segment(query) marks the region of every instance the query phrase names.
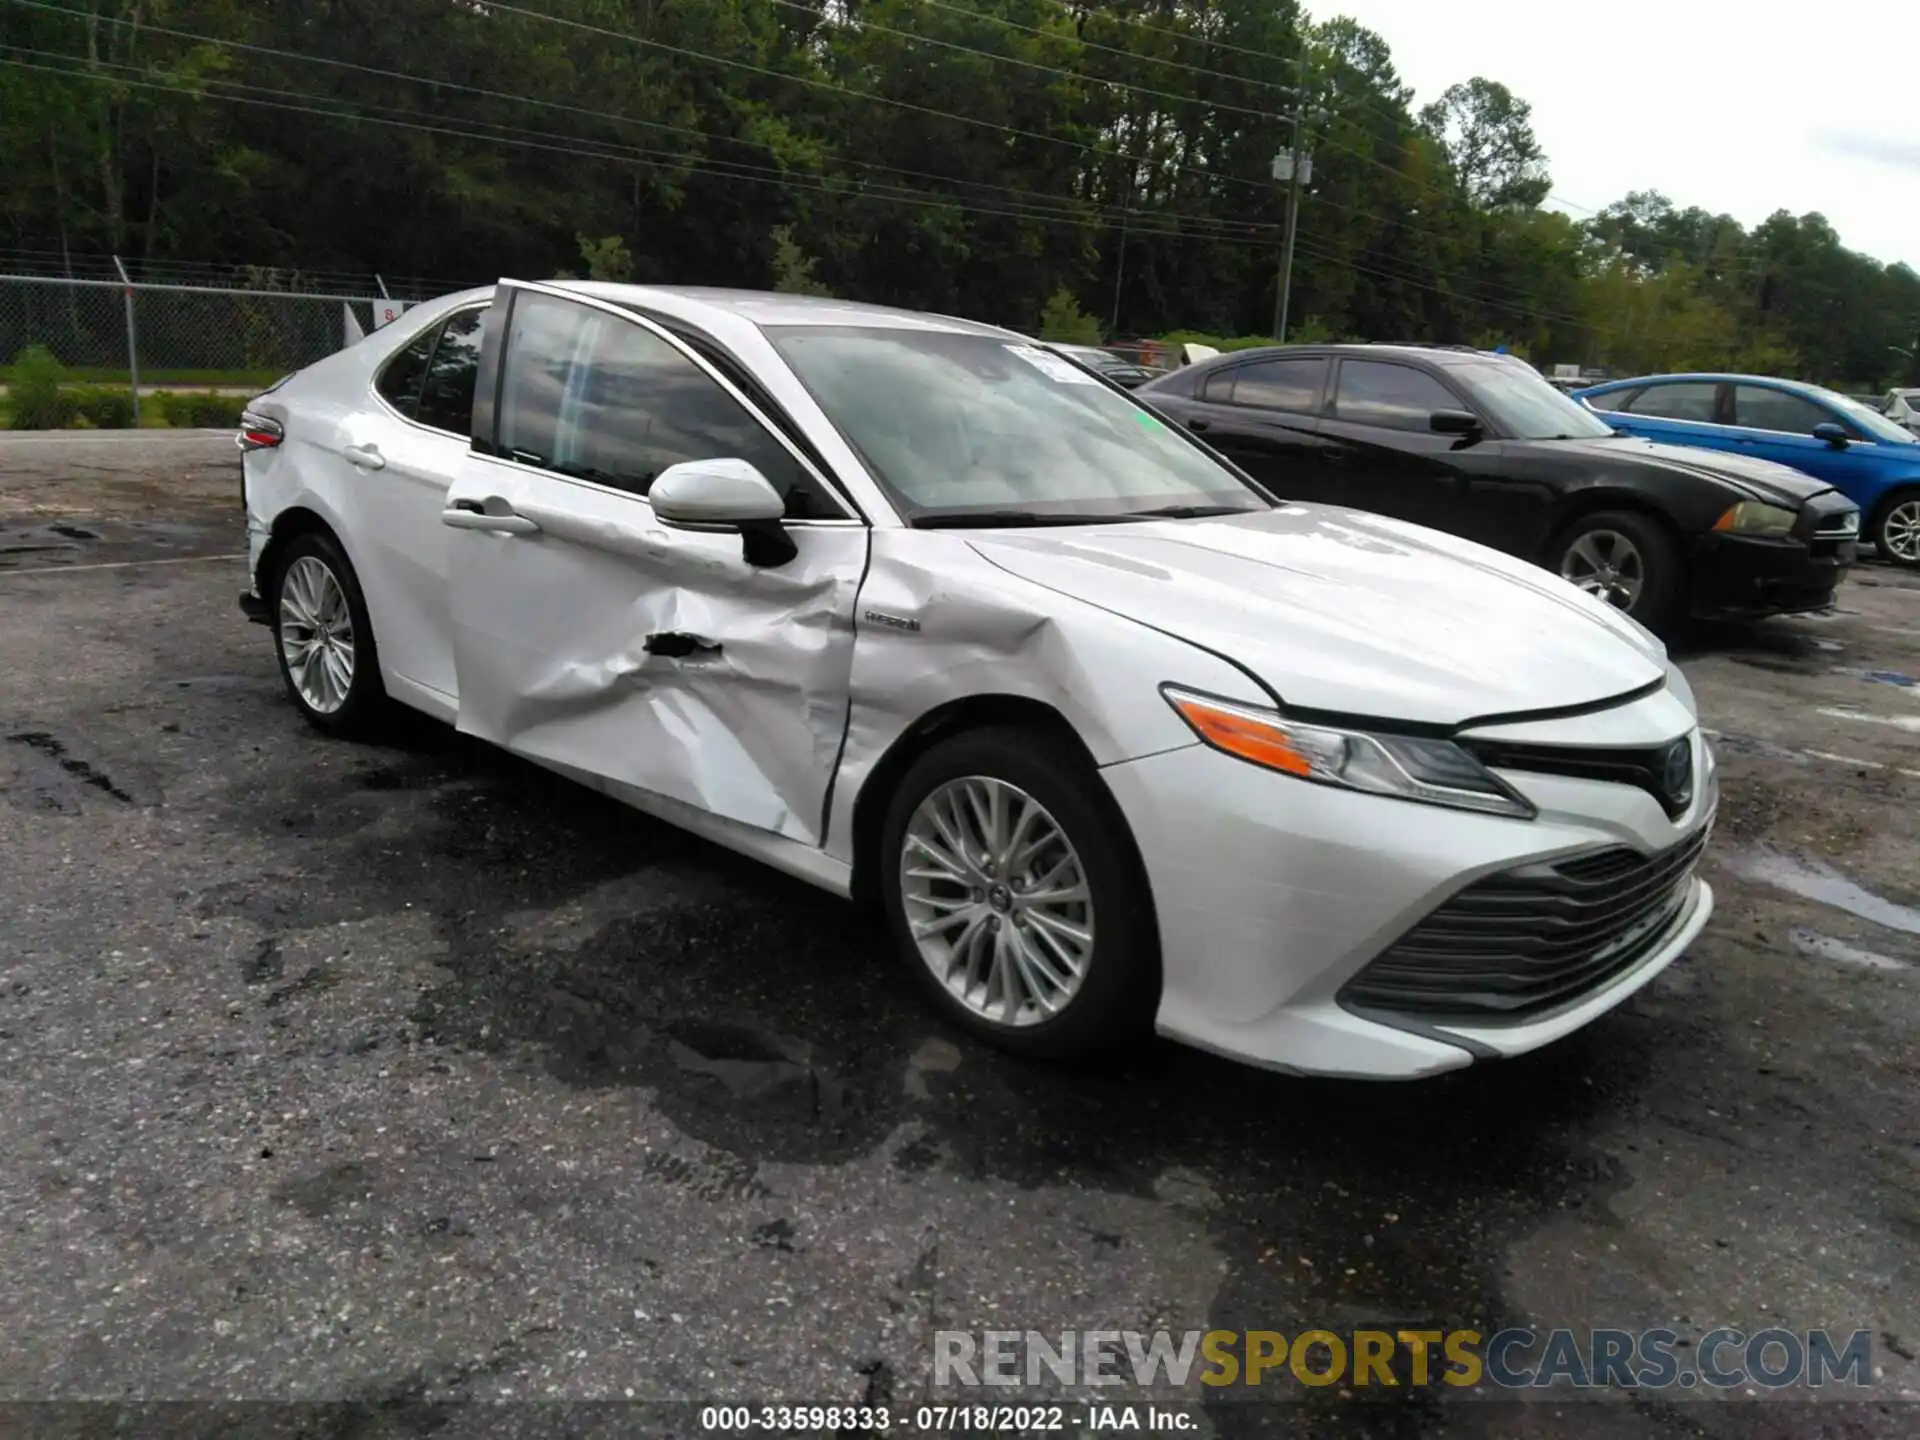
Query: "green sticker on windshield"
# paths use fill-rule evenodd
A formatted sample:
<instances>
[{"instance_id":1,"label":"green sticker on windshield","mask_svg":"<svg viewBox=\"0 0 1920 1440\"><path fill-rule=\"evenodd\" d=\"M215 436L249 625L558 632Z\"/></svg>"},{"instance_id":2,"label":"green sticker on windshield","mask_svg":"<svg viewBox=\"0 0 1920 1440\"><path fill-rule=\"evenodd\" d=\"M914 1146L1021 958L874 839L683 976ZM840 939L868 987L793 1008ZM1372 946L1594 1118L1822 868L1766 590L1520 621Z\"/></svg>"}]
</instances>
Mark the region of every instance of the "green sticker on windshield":
<instances>
[{"instance_id":1,"label":"green sticker on windshield","mask_svg":"<svg viewBox=\"0 0 1920 1440\"><path fill-rule=\"evenodd\" d=\"M1145 428L1154 429L1162 429L1166 428L1163 422L1151 414L1144 411L1136 411L1135 416L1136 421Z\"/></svg>"}]
</instances>

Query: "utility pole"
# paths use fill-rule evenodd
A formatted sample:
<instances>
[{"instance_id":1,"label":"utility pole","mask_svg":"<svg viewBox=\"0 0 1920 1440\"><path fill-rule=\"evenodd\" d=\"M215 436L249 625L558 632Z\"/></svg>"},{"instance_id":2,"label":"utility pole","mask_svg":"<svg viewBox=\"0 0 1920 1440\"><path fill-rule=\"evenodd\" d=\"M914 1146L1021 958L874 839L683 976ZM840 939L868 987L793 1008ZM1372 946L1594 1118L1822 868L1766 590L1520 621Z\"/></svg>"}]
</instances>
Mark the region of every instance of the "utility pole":
<instances>
[{"instance_id":1,"label":"utility pole","mask_svg":"<svg viewBox=\"0 0 1920 1440\"><path fill-rule=\"evenodd\" d=\"M1295 104L1291 122L1291 155L1275 158L1275 178L1285 180L1289 186L1282 257L1277 279L1274 330L1275 343L1284 343L1287 331L1291 279L1302 185L1311 174L1311 160L1303 157L1307 93L1306 75L1302 73L1295 95Z\"/></svg>"},{"instance_id":2,"label":"utility pole","mask_svg":"<svg viewBox=\"0 0 1920 1440\"><path fill-rule=\"evenodd\" d=\"M1109 341L1119 333L1119 320L1133 180L1132 162L1129 161L1126 190L1123 202L1120 233L1116 258L1116 273L1112 307L1112 313L1108 334Z\"/></svg>"}]
</instances>

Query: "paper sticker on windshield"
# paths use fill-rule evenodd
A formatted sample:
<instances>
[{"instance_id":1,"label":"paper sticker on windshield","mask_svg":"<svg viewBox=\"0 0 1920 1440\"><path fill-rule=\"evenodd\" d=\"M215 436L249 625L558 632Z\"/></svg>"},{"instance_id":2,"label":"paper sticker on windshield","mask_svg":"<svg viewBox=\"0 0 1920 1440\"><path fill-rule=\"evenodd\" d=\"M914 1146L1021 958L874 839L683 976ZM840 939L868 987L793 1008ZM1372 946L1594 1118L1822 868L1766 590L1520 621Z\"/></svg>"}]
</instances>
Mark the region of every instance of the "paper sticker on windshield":
<instances>
[{"instance_id":1,"label":"paper sticker on windshield","mask_svg":"<svg viewBox=\"0 0 1920 1440\"><path fill-rule=\"evenodd\" d=\"M1058 383L1079 384L1096 384L1094 377L1082 371L1057 355L1027 345L1008 345L1004 348Z\"/></svg>"}]
</instances>

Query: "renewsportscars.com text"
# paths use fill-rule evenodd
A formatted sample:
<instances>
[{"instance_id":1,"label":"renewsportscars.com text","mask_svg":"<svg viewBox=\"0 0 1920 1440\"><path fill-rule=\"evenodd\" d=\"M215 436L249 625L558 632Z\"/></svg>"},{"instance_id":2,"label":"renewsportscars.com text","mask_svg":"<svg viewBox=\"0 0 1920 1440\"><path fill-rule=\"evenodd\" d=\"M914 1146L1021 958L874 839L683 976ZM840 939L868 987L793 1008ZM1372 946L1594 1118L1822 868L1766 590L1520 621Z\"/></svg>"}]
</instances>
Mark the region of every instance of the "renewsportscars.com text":
<instances>
[{"instance_id":1,"label":"renewsportscars.com text","mask_svg":"<svg viewBox=\"0 0 1920 1440\"><path fill-rule=\"evenodd\" d=\"M934 1338L934 1387L942 1388L1134 1385L1153 1386L1491 1386L1504 1389L1557 1387L1653 1389L1871 1385L1873 1374L1871 1332L1770 1328L1752 1332L1724 1326L1691 1343L1671 1329L1505 1329L1489 1335L1466 1329L1247 1331L938 1331Z\"/></svg>"}]
</instances>

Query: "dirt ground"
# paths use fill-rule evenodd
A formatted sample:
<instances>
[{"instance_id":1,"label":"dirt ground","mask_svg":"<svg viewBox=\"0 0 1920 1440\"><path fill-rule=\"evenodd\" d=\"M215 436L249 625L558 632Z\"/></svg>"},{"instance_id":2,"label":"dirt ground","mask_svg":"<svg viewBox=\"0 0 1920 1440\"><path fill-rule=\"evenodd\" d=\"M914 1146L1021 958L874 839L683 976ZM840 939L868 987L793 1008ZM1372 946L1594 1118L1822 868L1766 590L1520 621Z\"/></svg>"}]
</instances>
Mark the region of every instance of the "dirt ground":
<instances>
[{"instance_id":1,"label":"dirt ground","mask_svg":"<svg viewBox=\"0 0 1920 1440\"><path fill-rule=\"evenodd\" d=\"M1830 615L1701 636L1683 656L1720 754L1724 798L1707 868L1719 909L1693 951L1622 1010L1539 1055L1408 1087L1285 1080L1156 1043L1117 1069L1028 1066L942 1030L890 966L872 922L843 904L423 723L382 747L335 744L304 728L282 694L265 635L234 609L245 575L236 458L226 437L0 439L0 1322L0 1401L327 1401L333 1409L259 1412L311 1435L700 1432L692 1411L471 1408L468 1401L916 1403L926 1397L933 1329L1615 1327L1870 1330L1876 1376L1865 1392L1667 1390L1513 1399L1403 1388L1385 1399L1303 1388L1264 1405L1216 1392L1194 1416L1201 1434L1911 1436L1920 1421L1920 826L1920 577L1863 565Z\"/></svg>"}]
</instances>

